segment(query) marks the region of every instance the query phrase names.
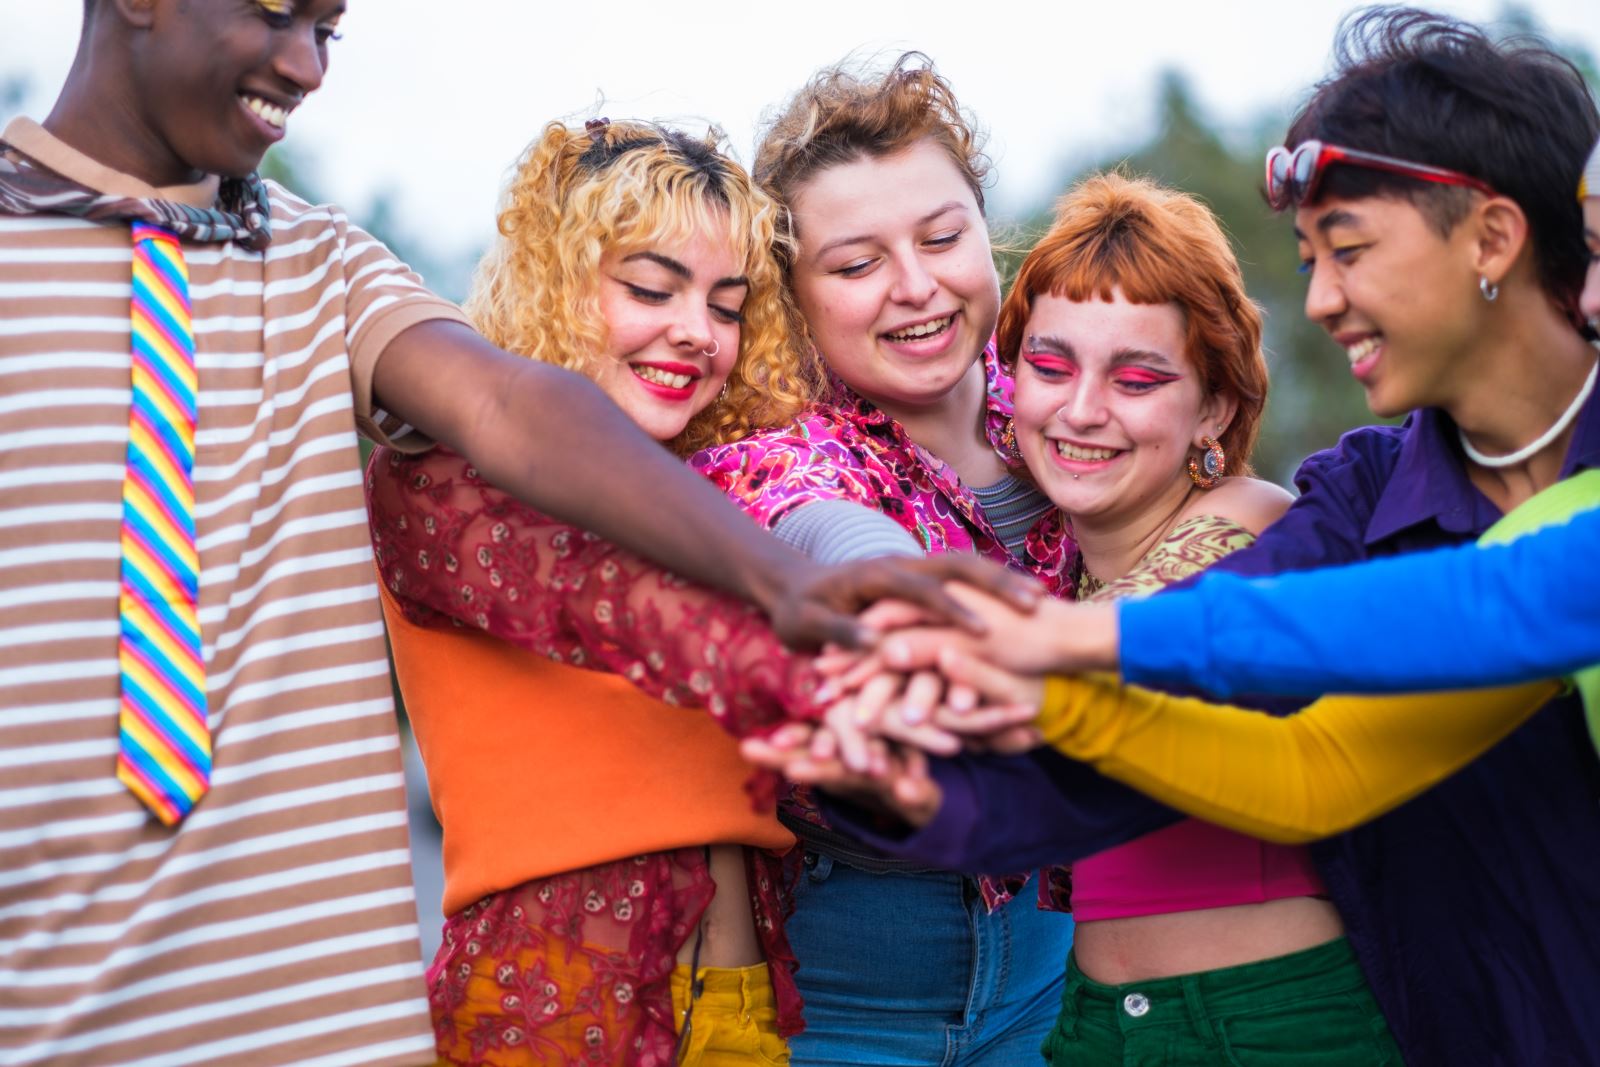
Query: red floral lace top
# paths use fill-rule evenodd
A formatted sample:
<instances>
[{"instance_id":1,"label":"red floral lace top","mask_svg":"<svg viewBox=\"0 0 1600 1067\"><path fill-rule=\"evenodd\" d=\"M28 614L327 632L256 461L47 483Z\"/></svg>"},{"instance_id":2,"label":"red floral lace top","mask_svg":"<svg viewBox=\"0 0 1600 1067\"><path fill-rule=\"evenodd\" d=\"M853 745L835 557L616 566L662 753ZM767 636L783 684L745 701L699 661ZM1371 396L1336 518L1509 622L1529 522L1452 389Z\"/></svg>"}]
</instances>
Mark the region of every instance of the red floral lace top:
<instances>
[{"instance_id":1,"label":"red floral lace top","mask_svg":"<svg viewBox=\"0 0 1600 1067\"><path fill-rule=\"evenodd\" d=\"M816 676L808 658L788 654L756 609L689 583L584 531L553 520L489 485L469 462L445 448L414 457L381 448L372 456L366 483L372 533L381 578L409 620L422 625L473 627L543 657L625 676L643 691L670 704L702 706L734 736L759 735L791 719L815 718ZM673 853L674 877L644 883L643 898L631 902L630 915L676 914L678 921L631 927L620 943L585 925L601 923L581 910L548 911L548 901L564 899L540 881L516 889L515 922L531 930L557 931L571 941L609 944L618 955L607 967L613 972L656 976L692 933L709 894L696 890L672 900L673 886L698 887L710 881L698 849ZM756 923L772 973L782 1034L802 1028L792 952L781 927L789 906L778 859L761 854L752 865L750 880ZM667 983L659 980L651 991L665 1003L641 1002L629 1025L645 1030L627 1037L627 1047L672 1051L673 1032ZM577 873L605 882L628 874L633 856ZM772 803L778 779L758 774L751 781L756 802ZM433 993L436 1021L457 995L436 982ZM436 967L434 977L443 983L453 972ZM529 1029L509 1027L527 1041Z\"/></svg>"}]
</instances>

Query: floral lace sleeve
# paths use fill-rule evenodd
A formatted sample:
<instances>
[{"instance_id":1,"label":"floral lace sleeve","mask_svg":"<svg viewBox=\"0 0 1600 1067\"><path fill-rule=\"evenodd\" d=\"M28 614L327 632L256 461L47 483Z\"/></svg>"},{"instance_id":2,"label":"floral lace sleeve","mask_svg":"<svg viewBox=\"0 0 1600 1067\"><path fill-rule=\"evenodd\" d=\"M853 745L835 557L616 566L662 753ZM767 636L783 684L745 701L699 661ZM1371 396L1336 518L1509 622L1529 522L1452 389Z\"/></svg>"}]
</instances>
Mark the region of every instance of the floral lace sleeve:
<instances>
[{"instance_id":1,"label":"floral lace sleeve","mask_svg":"<svg viewBox=\"0 0 1600 1067\"><path fill-rule=\"evenodd\" d=\"M592 535L538 513L485 482L467 460L441 447L418 457L383 448L374 453L365 478L372 532L381 577L412 622L437 625L442 619L479 629L527 650L570 664L621 674L649 694L670 704L703 707L736 737L763 733L789 719L817 717L812 695L818 683L809 659L788 654L756 609L689 583Z\"/></svg>"}]
</instances>

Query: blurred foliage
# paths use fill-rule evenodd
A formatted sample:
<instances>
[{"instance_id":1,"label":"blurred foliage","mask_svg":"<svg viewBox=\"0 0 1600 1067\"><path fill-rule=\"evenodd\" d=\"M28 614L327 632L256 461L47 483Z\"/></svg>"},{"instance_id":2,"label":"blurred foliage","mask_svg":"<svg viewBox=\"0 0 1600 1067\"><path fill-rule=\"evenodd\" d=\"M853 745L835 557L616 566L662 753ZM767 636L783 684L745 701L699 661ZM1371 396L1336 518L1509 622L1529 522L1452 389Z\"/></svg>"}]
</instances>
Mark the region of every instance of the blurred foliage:
<instances>
[{"instance_id":1,"label":"blurred foliage","mask_svg":"<svg viewBox=\"0 0 1600 1067\"><path fill-rule=\"evenodd\" d=\"M0 117L8 117L18 113L29 92L30 86L26 78L8 76L0 78Z\"/></svg>"},{"instance_id":2,"label":"blurred foliage","mask_svg":"<svg viewBox=\"0 0 1600 1067\"><path fill-rule=\"evenodd\" d=\"M1282 122L1262 116L1246 125L1244 134L1227 135L1203 113L1184 74L1170 70L1159 77L1156 132L1125 153L1064 176L1055 189L1063 192L1089 173L1118 168L1194 194L1215 211L1235 245L1250 294L1266 311L1265 345L1273 384L1254 461L1258 474L1287 485L1300 461L1312 452L1332 446L1344 430L1377 421L1366 406L1360 388L1351 380L1345 355L1302 313L1305 288L1289 223L1268 210L1262 194L1262 160L1267 149L1282 139ZM1600 69L1593 54L1575 42L1549 39L1527 8L1507 7L1492 25L1497 37L1542 36L1578 66L1593 87L1600 84ZM1023 257L1014 247L1028 248L1050 225L1054 204L1045 203L1018 214L1017 233L996 256L1007 287Z\"/></svg>"},{"instance_id":3,"label":"blurred foliage","mask_svg":"<svg viewBox=\"0 0 1600 1067\"><path fill-rule=\"evenodd\" d=\"M415 235L415 226L406 218L397 189L385 187L376 192L364 211L357 212L344 205L357 225L379 239L400 259L417 272L436 293L458 303L465 300L473 268L480 256L476 253L453 257L443 255ZM259 170L261 175L277 182L309 202L327 202L330 198L322 191L315 160L303 150L281 143L270 148Z\"/></svg>"}]
</instances>

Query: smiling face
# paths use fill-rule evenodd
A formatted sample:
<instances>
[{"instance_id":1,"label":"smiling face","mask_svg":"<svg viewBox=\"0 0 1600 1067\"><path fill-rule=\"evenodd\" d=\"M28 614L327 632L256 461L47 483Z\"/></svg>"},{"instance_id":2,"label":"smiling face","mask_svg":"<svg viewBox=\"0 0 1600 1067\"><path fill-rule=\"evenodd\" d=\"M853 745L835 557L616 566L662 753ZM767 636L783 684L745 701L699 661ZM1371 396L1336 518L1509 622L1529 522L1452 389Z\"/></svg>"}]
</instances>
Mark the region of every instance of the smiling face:
<instances>
[{"instance_id":1,"label":"smiling face","mask_svg":"<svg viewBox=\"0 0 1600 1067\"><path fill-rule=\"evenodd\" d=\"M619 407L656 440L667 441L681 433L692 418L716 399L739 355L741 310L749 287L741 272L742 258L728 236L702 232L685 241L656 241L642 248L607 251L600 260L599 305L607 330L606 350L595 366L594 379Z\"/></svg>"},{"instance_id":2,"label":"smiling face","mask_svg":"<svg viewBox=\"0 0 1600 1067\"><path fill-rule=\"evenodd\" d=\"M1475 377L1463 371L1487 304L1479 292L1469 226L1457 226L1450 236L1442 237L1419 210L1406 200L1369 196L1358 200L1329 199L1297 209L1294 223L1302 261L1310 275L1304 311L1346 351L1354 378L1363 386L1370 409L1380 416L1397 416L1422 406L1452 407Z\"/></svg>"},{"instance_id":3,"label":"smiling face","mask_svg":"<svg viewBox=\"0 0 1600 1067\"><path fill-rule=\"evenodd\" d=\"M1076 301L1046 294L1037 296L1027 322L1016 373L1015 424L1018 446L1029 469L1045 493L1075 522L1100 528L1142 523L1145 516L1170 511L1190 488L1185 462L1203 435L1218 436L1231 417L1234 405L1224 399L1204 395L1195 366L1185 352L1185 318L1177 304L1131 304L1117 288L1111 300Z\"/></svg>"},{"instance_id":4,"label":"smiling face","mask_svg":"<svg viewBox=\"0 0 1600 1067\"><path fill-rule=\"evenodd\" d=\"M1583 315L1591 320L1600 319L1600 196L1590 196L1583 199L1584 236L1590 256L1585 283L1580 298L1580 308Z\"/></svg>"},{"instance_id":5,"label":"smiling face","mask_svg":"<svg viewBox=\"0 0 1600 1067\"><path fill-rule=\"evenodd\" d=\"M338 0L152 0L130 42L130 112L139 128L135 134L120 130L119 135L140 145L142 177L158 186L193 181L209 173L238 178L256 169L268 148L283 138L290 113L321 84L328 64L328 47L345 4ZM118 17L116 12L102 11L96 17Z\"/></svg>"},{"instance_id":6,"label":"smiling face","mask_svg":"<svg viewBox=\"0 0 1600 1067\"><path fill-rule=\"evenodd\" d=\"M998 316L999 290L984 219L968 182L946 151L934 142L924 141L882 158L865 157L823 170L803 184L792 201L799 246L792 278L795 297L819 350L833 371L858 394L890 410L929 407L946 398L981 354Z\"/></svg>"}]
</instances>

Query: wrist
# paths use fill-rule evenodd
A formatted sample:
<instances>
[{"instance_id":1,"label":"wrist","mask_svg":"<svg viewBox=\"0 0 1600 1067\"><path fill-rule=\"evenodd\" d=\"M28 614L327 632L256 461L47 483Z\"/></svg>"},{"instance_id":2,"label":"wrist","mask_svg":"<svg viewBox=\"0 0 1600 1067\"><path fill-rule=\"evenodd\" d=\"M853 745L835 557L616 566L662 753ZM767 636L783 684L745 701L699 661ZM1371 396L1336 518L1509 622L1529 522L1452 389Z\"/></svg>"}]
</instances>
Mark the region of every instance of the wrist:
<instances>
[{"instance_id":1,"label":"wrist","mask_svg":"<svg viewBox=\"0 0 1600 1067\"><path fill-rule=\"evenodd\" d=\"M1052 626L1054 662L1048 670L1066 673L1089 671L1117 671L1119 664L1118 603L1103 603L1063 605L1067 616L1060 625Z\"/></svg>"},{"instance_id":2,"label":"wrist","mask_svg":"<svg viewBox=\"0 0 1600 1067\"><path fill-rule=\"evenodd\" d=\"M764 533L761 538L767 543L760 548L772 550L753 552L733 565L734 583L738 593L755 606L771 621L782 614L784 607L794 601L799 591L811 582L819 565Z\"/></svg>"}]
</instances>

